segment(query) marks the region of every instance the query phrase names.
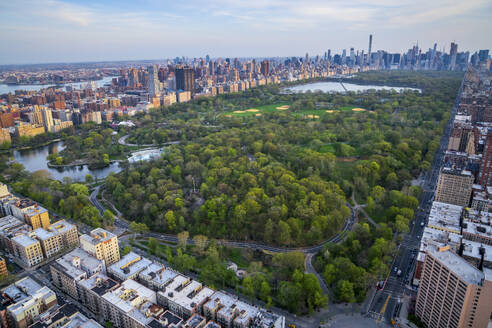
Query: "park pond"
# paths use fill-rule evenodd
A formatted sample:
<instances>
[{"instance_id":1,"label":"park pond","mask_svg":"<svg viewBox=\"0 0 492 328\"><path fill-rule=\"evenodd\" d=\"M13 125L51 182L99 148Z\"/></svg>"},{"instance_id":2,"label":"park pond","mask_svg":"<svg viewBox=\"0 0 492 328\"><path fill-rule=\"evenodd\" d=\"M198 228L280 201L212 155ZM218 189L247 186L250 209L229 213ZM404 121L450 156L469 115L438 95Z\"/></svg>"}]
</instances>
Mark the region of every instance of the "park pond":
<instances>
[{"instance_id":1,"label":"park pond","mask_svg":"<svg viewBox=\"0 0 492 328\"><path fill-rule=\"evenodd\" d=\"M111 173L118 173L122 168L118 162L112 162L109 166L101 168L91 169L86 165L80 165L74 166L53 168L48 166L48 162L46 158L49 154L56 153L64 149L64 145L63 141L58 141L45 146L29 149L13 151L13 157L16 162L23 164L27 171L32 172L40 170L44 170L50 173L53 179L61 180L65 177L68 177L75 181L83 181L88 173L98 180L103 179ZM140 161L146 161L156 157L162 153L163 149L151 149L149 150L139 151L131 153L129 160L130 163L134 163Z\"/></svg>"},{"instance_id":2,"label":"park pond","mask_svg":"<svg viewBox=\"0 0 492 328\"><path fill-rule=\"evenodd\" d=\"M397 87L374 85L362 85L350 83L343 82L343 86L340 81L325 81L321 82L317 82L305 84L298 85L291 87L283 89L288 92L303 93L309 91L314 92L318 91L327 92L340 92L351 91L356 92L361 91L361 92L373 89L376 90L394 90L399 92L407 90L411 90L421 92L421 90L419 89L407 87Z\"/></svg>"}]
</instances>

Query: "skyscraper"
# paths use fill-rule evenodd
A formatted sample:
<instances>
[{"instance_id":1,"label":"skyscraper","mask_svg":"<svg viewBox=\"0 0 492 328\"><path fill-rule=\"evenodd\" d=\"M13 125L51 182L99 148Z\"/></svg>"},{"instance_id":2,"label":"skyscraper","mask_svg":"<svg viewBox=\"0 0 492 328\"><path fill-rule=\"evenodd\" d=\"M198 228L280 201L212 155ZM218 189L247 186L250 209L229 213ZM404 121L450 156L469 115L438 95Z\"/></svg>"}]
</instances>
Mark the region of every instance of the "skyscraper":
<instances>
[{"instance_id":1,"label":"skyscraper","mask_svg":"<svg viewBox=\"0 0 492 328\"><path fill-rule=\"evenodd\" d=\"M452 42L451 44L450 55L450 65L449 69L452 70L454 70L456 66L456 61L458 46L456 43Z\"/></svg>"},{"instance_id":2,"label":"skyscraper","mask_svg":"<svg viewBox=\"0 0 492 328\"><path fill-rule=\"evenodd\" d=\"M209 63L209 73L211 76L215 75L215 64L213 60L210 60Z\"/></svg>"},{"instance_id":3,"label":"skyscraper","mask_svg":"<svg viewBox=\"0 0 492 328\"><path fill-rule=\"evenodd\" d=\"M371 60L372 44L372 34L369 35L369 41L368 54L368 58L367 62L369 66L371 64Z\"/></svg>"},{"instance_id":4,"label":"skyscraper","mask_svg":"<svg viewBox=\"0 0 492 328\"><path fill-rule=\"evenodd\" d=\"M351 48L350 49L350 61L351 61L350 65L353 66L355 65L355 52L353 47Z\"/></svg>"},{"instance_id":5,"label":"skyscraper","mask_svg":"<svg viewBox=\"0 0 492 328\"><path fill-rule=\"evenodd\" d=\"M343 66L346 62L347 57L346 54L346 49L343 49L342 54L341 63Z\"/></svg>"},{"instance_id":6,"label":"skyscraper","mask_svg":"<svg viewBox=\"0 0 492 328\"><path fill-rule=\"evenodd\" d=\"M269 75L269 62L268 60L264 60L261 64L261 66L260 71L262 75L267 76Z\"/></svg>"},{"instance_id":7,"label":"skyscraper","mask_svg":"<svg viewBox=\"0 0 492 328\"><path fill-rule=\"evenodd\" d=\"M175 72L176 78L176 89L180 90L189 91L193 94L194 92L194 72L192 68L188 66L184 66L186 67L176 68Z\"/></svg>"},{"instance_id":8,"label":"skyscraper","mask_svg":"<svg viewBox=\"0 0 492 328\"><path fill-rule=\"evenodd\" d=\"M148 67L149 78L148 87L150 98L152 98L160 96L160 83L158 79L158 71L156 65L153 65Z\"/></svg>"}]
</instances>

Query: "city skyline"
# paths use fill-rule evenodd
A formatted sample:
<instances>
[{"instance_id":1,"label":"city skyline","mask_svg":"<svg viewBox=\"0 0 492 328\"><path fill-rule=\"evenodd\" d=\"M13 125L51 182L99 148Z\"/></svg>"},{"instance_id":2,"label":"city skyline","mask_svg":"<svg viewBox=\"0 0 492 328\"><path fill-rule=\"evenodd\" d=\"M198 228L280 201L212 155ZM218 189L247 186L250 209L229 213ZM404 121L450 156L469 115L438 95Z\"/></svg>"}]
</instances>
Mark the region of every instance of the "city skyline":
<instances>
[{"instance_id":1,"label":"city skyline","mask_svg":"<svg viewBox=\"0 0 492 328\"><path fill-rule=\"evenodd\" d=\"M181 4L148 0L133 2L124 1L120 2L109 1L99 4L95 1L68 1L54 0L39 2L24 0L0 4L3 32L0 41L8 45L0 56L0 64L15 64L155 59L173 58L177 56L202 57L208 54L213 57L259 57L302 56L306 51L313 55L322 54L329 48L335 53L352 47L367 51L367 38L370 33L374 35L372 52L382 49L392 52L405 52L411 45L418 44L425 51L437 42L439 50L449 51L451 41L459 44L458 51L472 51L490 48L490 43L484 33L492 27L490 19L492 4L483 0L474 0L460 3L444 0L430 3L405 1L396 4L386 0L372 1L369 5L355 0L350 5L340 1L323 2L319 1L306 1L301 5L295 2L283 0L267 1L230 1L214 0L206 3L191 1Z\"/></svg>"}]
</instances>

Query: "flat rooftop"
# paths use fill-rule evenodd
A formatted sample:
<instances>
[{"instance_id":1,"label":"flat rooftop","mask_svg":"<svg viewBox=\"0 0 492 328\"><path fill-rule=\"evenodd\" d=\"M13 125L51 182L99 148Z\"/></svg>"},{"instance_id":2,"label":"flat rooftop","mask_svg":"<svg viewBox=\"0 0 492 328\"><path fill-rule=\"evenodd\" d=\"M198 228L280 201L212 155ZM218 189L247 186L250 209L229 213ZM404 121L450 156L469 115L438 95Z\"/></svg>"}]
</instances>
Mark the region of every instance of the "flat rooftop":
<instances>
[{"instance_id":1,"label":"flat rooftop","mask_svg":"<svg viewBox=\"0 0 492 328\"><path fill-rule=\"evenodd\" d=\"M469 284L480 285L484 277L484 273L479 270L474 266L470 264L464 259L459 256L453 252L449 251L445 251L441 252L434 250L427 251L437 260L452 271L456 275Z\"/></svg>"},{"instance_id":2,"label":"flat rooftop","mask_svg":"<svg viewBox=\"0 0 492 328\"><path fill-rule=\"evenodd\" d=\"M20 245L24 247L26 247L40 242L35 239L30 237L29 235L25 234L21 234L12 238L12 242L13 241Z\"/></svg>"},{"instance_id":3,"label":"flat rooftop","mask_svg":"<svg viewBox=\"0 0 492 328\"><path fill-rule=\"evenodd\" d=\"M55 261L56 265L67 275L75 279L84 276L90 276L98 272L102 272L105 273L104 266L104 262L101 260L99 260L80 248L77 248L60 258Z\"/></svg>"},{"instance_id":4,"label":"flat rooftop","mask_svg":"<svg viewBox=\"0 0 492 328\"><path fill-rule=\"evenodd\" d=\"M108 268L108 272L112 273L117 276L124 280L137 274L152 264L152 261L133 252L127 254L117 262L113 264Z\"/></svg>"},{"instance_id":5,"label":"flat rooftop","mask_svg":"<svg viewBox=\"0 0 492 328\"><path fill-rule=\"evenodd\" d=\"M433 202L430 213L429 212L428 222L427 226L436 229L455 233L460 234L460 219L463 207L455 205L439 202Z\"/></svg>"},{"instance_id":6,"label":"flat rooftop","mask_svg":"<svg viewBox=\"0 0 492 328\"><path fill-rule=\"evenodd\" d=\"M166 268L160 263L154 262L148 266L138 274L140 279L148 281L157 286L162 286L168 282L178 276L178 273L172 270Z\"/></svg>"},{"instance_id":7,"label":"flat rooftop","mask_svg":"<svg viewBox=\"0 0 492 328\"><path fill-rule=\"evenodd\" d=\"M42 228L38 228L33 231L37 238L43 241L57 236L58 234L58 232L54 232L46 230Z\"/></svg>"},{"instance_id":8,"label":"flat rooftop","mask_svg":"<svg viewBox=\"0 0 492 328\"><path fill-rule=\"evenodd\" d=\"M99 296L101 296L105 294L117 286L118 286L118 283L103 273L100 272L86 279L80 281L79 284L85 288L95 293Z\"/></svg>"},{"instance_id":9,"label":"flat rooftop","mask_svg":"<svg viewBox=\"0 0 492 328\"><path fill-rule=\"evenodd\" d=\"M114 235L114 234L101 228L97 228L93 230L92 230L90 234L90 235L85 234L81 236L80 235L80 239L85 241L94 245L96 245L102 242L107 241L117 236Z\"/></svg>"},{"instance_id":10,"label":"flat rooftop","mask_svg":"<svg viewBox=\"0 0 492 328\"><path fill-rule=\"evenodd\" d=\"M63 234L71 230L75 227L75 225L65 220L60 220L52 224L48 227L48 230L53 231L57 231L62 234Z\"/></svg>"}]
</instances>

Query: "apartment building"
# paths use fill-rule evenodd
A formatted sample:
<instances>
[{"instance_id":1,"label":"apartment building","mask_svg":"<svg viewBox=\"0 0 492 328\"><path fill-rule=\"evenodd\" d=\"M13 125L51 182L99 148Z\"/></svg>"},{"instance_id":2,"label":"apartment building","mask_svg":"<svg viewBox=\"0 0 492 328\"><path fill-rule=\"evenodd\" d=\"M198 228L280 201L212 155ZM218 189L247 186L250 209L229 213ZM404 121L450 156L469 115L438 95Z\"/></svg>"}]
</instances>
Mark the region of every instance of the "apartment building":
<instances>
[{"instance_id":1,"label":"apartment building","mask_svg":"<svg viewBox=\"0 0 492 328\"><path fill-rule=\"evenodd\" d=\"M157 305L155 292L131 279L125 281L116 289L106 293L102 296L103 302L104 316L105 320L110 321L117 327L124 328L141 328L146 327L153 317L157 317L164 312L162 308Z\"/></svg>"},{"instance_id":2,"label":"apartment building","mask_svg":"<svg viewBox=\"0 0 492 328\"><path fill-rule=\"evenodd\" d=\"M88 307L92 312L99 316L103 316L104 309L102 296L107 293L119 287L119 283L118 283L101 272L99 272L86 279L80 280L77 285L80 299L81 303Z\"/></svg>"},{"instance_id":3,"label":"apartment building","mask_svg":"<svg viewBox=\"0 0 492 328\"><path fill-rule=\"evenodd\" d=\"M28 233L31 231L31 227L26 224L22 221L15 217L10 215L0 218L0 246L12 254L14 254L14 250L13 245L11 239L17 235L22 234Z\"/></svg>"},{"instance_id":4,"label":"apartment building","mask_svg":"<svg viewBox=\"0 0 492 328\"><path fill-rule=\"evenodd\" d=\"M36 239L40 242L44 257L49 258L58 253L62 251L63 247L63 243L62 240L61 235L57 232L48 231L42 228L38 228L33 231L33 233Z\"/></svg>"},{"instance_id":5,"label":"apartment building","mask_svg":"<svg viewBox=\"0 0 492 328\"><path fill-rule=\"evenodd\" d=\"M50 220L48 211L44 208L40 206L35 202L30 199L18 199L15 203L11 204L12 215L20 219L25 220L26 224L30 225L33 229L42 228L46 229L50 224Z\"/></svg>"},{"instance_id":6,"label":"apartment building","mask_svg":"<svg viewBox=\"0 0 492 328\"><path fill-rule=\"evenodd\" d=\"M57 304L56 294L46 286L41 286L29 277L26 277L5 288L2 292L11 302L12 304L7 307L8 318L10 327L21 328L26 328L39 318L40 313L41 314Z\"/></svg>"},{"instance_id":7,"label":"apartment building","mask_svg":"<svg viewBox=\"0 0 492 328\"><path fill-rule=\"evenodd\" d=\"M175 278L179 274L172 270L167 268L163 265L154 261L153 263L149 265L143 270L138 274L138 281L147 287L156 291L163 290L167 282Z\"/></svg>"},{"instance_id":8,"label":"apartment building","mask_svg":"<svg viewBox=\"0 0 492 328\"><path fill-rule=\"evenodd\" d=\"M120 260L119 246L117 236L101 228L98 228L91 231L89 235L85 234L80 237L80 244L82 248L90 254L96 257L97 259L104 260L107 267Z\"/></svg>"},{"instance_id":9,"label":"apartment building","mask_svg":"<svg viewBox=\"0 0 492 328\"><path fill-rule=\"evenodd\" d=\"M41 244L38 240L34 238L33 233L29 234L23 234L15 236L11 239L12 245L14 251L14 255L20 259L24 263L28 266L33 266L42 262L44 258L42 249Z\"/></svg>"},{"instance_id":10,"label":"apartment building","mask_svg":"<svg viewBox=\"0 0 492 328\"><path fill-rule=\"evenodd\" d=\"M461 327L478 328L487 328L492 311L492 270L486 269L481 271L456 254L448 250L440 251L433 248L427 252L424 264L416 304L416 314L428 328L444 327L455 328Z\"/></svg>"},{"instance_id":11,"label":"apartment building","mask_svg":"<svg viewBox=\"0 0 492 328\"><path fill-rule=\"evenodd\" d=\"M0 182L0 199L6 197L10 195L10 193L8 189L7 185L4 184Z\"/></svg>"},{"instance_id":12,"label":"apartment building","mask_svg":"<svg viewBox=\"0 0 492 328\"><path fill-rule=\"evenodd\" d=\"M174 313L186 319L196 313L199 313L203 304L208 301L209 297L214 294L214 291L198 282L182 275L177 275L176 277L166 283L165 287L165 291L159 291L157 296L159 304L167 308Z\"/></svg>"},{"instance_id":13,"label":"apartment building","mask_svg":"<svg viewBox=\"0 0 492 328\"><path fill-rule=\"evenodd\" d=\"M108 267L108 275L112 276L112 277L121 281L124 281L128 279L136 279L137 275L146 268L152 264L152 261L146 258L142 258L139 254L132 252L127 254L117 262Z\"/></svg>"},{"instance_id":14,"label":"apartment building","mask_svg":"<svg viewBox=\"0 0 492 328\"><path fill-rule=\"evenodd\" d=\"M76 249L53 262L50 266L50 270L53 281L55 285L75 299L80 299L78 284L80 281L88 278L99 272L105 273L105 265L103 260L99 260L89 254L81 248L76 248Z\"/></svg>"},{"instance_id":15,"label":"apartment building","mask_svg":"<svg viewBox=\"0 0 492 328\"><path fill-rule=\"evenodd\" d=\"M0 277L4 277L8 275L8 271L6 261L4 258L0 257Z\"/></svg>"},{"instance_id":16,"label":"apartment building","mask_svg":"<svg viewBox=\"0 0 492 328\"><path fill-rule=\"evenodd\" d=\"M71 248L79 245L79 240L78 231L76 225L70 223L65 220L60 220L48 226L47 230L51 232L58 233L61 237L63 246L67 248Z\"/></svg>"},{"instance_id":17,"label":"apartment building","mask_svg":"<svg viewBox=\"0 0 492 328\"><path fill-rule=\"evenodd\" d=\"M67 303L60 306L55 306L46 312L41 314L36 322L29 326L29 328L103 328L95 320L89 319L78 311L78 309L72 304Z\"/></svg>"},{"instance_id":18,"label":"apartment building","mask_svg":"<svg viewBox=\"0 0 492 328\"><path fill-rule=\"evenodd\" d=\"M436 188L435 199L438 202L447 203L465 207L469 204L471 196L474 177L470 171L446 167L441 170Z\"/></svg>"}]
</instances>

